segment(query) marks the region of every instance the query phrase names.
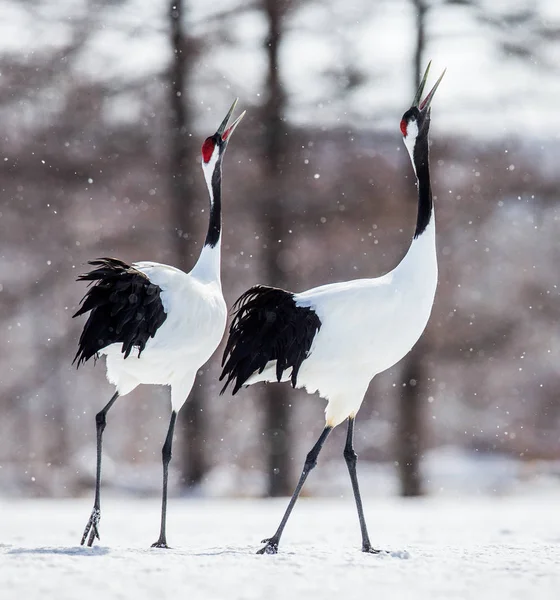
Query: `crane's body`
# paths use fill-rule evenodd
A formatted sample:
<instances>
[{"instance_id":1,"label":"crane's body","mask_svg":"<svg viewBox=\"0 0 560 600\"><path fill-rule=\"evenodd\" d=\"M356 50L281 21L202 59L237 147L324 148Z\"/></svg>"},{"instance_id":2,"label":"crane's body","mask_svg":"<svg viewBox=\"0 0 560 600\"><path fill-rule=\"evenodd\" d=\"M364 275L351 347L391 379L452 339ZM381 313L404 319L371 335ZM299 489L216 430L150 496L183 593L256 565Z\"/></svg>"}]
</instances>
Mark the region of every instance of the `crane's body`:
<instances>
[{"instance_id":1,"label":"crane's body","mask_svg":"<svg viewBox=\"0 0 560 600\"><path fill-rule=\"evenodd\" d=\"M207 235L198 261L188 274L172 266L151 262L126 263L117 259L104 258L89 262L96 268L78 278L92 283L75 315L89 314L81 335L75 360L79 365L93 357L106 356L107 378L117 389L108 404L96 415L97 443L97 468L94 507L80 542L90 545L99 538L102 435L106 425L106 415L118 397L129 393L141 384L169 385L171 392L171 417L165 442L162 449L163 474L162 505L160 535L154 547L167 548L166 525L168 469L177 414L189 396L197 373L215 351L223 336L227 317L227 309L222 293L220 273L221 243L221 189L222 159L230 136L245 113L243 113L228 127L237 99L215 134L206 139L202 147L202 166L210 198L209 222Z\"/></svg>"},{"instance_id":2,"label":"crane's body","mask_svg":"<svg viewBox=\"0 0 560 600\"><path fill-rule=\"evenodd\" d=\"M430 316L437 284L437 265L435 241L435 225L433 219L424 234L415 240L401 263L392 271L381 277L329 284L292 295L296 309L310 309L316 314L321 324L315 335L308 353L297 374L296 387L305 387L309 393L317 393L328 401L326 409L326 423L334 427L359 410L366 391L372 378L400 361L412 348L423 332ZM261 374L255 373L246 380L247 386L260 381L276 382L276 361L270 361ZM282 381L289 381L293 368L283 372Z\"/></svg>"},{"instance_id":3,"label":"crane's body","mask_svg":"<svg viewBox=\"0 0 560 600\"><path fill-rule=\"evenodd\" d=\"M223 369L220 379L225 379L224 389L232 383L234 395L241 387L262 381L271 382L290 381L293 387L304 387L311 393L317 392L327 400L325 429L307 456L300 479L279 527L259 553L276 553L282 532L309 472L315 467L319 452L333 428L348 418L348 433L344 452L356 501L362 534L362 551L377 552L371 546L364 518L356 471L357 456L353 448L354 421L370 382L375 375L393 366L409 352L424 331L432 309L438 278L435 236L435 219L430 181L428 135L430 120L430 103L442 77L420 104L429 69L429 64L412 105L403 116L400 127L418 181L418 208L416 228L410 248L398 266L382 277L330 284L299 293L295 293L266 286L254 286L237 300L222 363Z\"/></svg>"},{"instance_id":4,"label":"crane's body","mask_svg":"<svg viewBox=\"0 0 560 600\"><path fill-rule=\"evenodd\" d=\"M226 326L227 308L223 297L219 274L219 270L211 276L208 270L194 269L188 274L174 267L152 262L138 262L131 265L161 289L161 300L166 318L153 338L148 339L142 352L136 347L127 358L122 352L122 344L114 343L99 350L99 354L107 356L107 379L115 386L120 396L125 395L141 384L170 385L172 409L178 412L187 398L198 370L211 357L221 340ZM218 253L219 249L210 247L202 252Z\"/></svg>"}]
</instances>

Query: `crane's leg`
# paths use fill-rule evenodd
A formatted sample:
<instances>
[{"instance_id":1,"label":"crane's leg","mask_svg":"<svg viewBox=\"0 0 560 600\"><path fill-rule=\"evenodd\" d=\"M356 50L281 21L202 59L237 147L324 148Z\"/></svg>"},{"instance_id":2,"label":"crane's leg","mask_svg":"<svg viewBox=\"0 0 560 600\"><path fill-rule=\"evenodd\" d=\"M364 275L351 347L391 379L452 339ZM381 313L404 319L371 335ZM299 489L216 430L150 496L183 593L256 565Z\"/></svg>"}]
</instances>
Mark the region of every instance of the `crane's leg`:
<instances>
[{"instance_id":1,"label":"crane's leg","mask_svg":"<svg viewBox=\"0 0 560 600\"><path fill-rule=\"evenodd\" d=\"M380 551L373 548L370 542L364 515L361 497L358 483L356 467L358 457L353 448L354 418L349 416L346 444L344 450L344 456L349 472L358 513L362 537L362 551L370 553L379 553Z\"/></svg>"},{"instance_id":2,"label":"crane's leg","mask_svg":"<svg viewBox=\"0 0 560 600\"><path fill-rule=\"evenodd\" d=\"M321 434L318 440L306 457L304 465L300 478L279 526L277 530L272 537L262 540L266 545L256 553L260 554L276 554L278 550L278 546L282 533L309 473L316 465L317 458L328 436L333 428L327 425Z\"/></svg>"},{"instance_id":3,"label":"crane's leg","mask_svg":"<svg viewBox=\"0 0 560 600\"><path fill-rule=\"evenodd\" d=\"M84 544L89 533L87 545L91 547L95 538L100 539L98 528L100 517L100 490L101 470L102 448L102 438L103 432L106 426L106 415L119 396L117 391L107 404L96 416L97 450L97 460L96 481L94 505L91 515L87 523L81 539L81 545Z\"/></svg>"},{"instance_id":4,"label":"crane's leg","mask_svg":"<svg viewBox=\"0 0 560 600\"><path fill-rule=\"evenodd\" d=\"M167 501L168 475L168 468L172 455L172 445L174 429L177 415L176 411L172 410L170 422L166 438L162 450L163 474L162 506L161 519L161 523L159 539L151 547L164 548L168 548L166 537L166 523Z\"/></svg>"}]
</instances>

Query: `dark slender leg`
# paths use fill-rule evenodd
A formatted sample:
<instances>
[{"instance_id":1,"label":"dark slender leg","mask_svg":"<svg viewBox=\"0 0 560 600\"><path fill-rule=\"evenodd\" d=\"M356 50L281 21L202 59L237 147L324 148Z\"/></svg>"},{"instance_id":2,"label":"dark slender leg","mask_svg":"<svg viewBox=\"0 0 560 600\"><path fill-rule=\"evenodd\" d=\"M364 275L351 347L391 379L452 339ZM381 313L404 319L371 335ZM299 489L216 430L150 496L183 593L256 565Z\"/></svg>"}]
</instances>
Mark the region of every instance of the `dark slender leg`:
<instances>
[{"instance_id":1,"label":"dark slender leg","mask_svg":"<svg viewBox=\"0 0 560 600\"><path fill-rule=\"evenodd\" d=\"M267 544L256 553L260 554L276 554L278 550L278 546L282 533L309 473L316 465L317 458L325 441L332 430L332 427L326 426L318 440L306 457L304 465L299 481L293 494L280 524L274 535L270 538L261 541Z\"/></svg>"},{"instance_id":2,"label":"dark slender leg","mask_svg":"<svg viewBox=\"0 0 560 600\"><path fill-rule=\"evenodd\" d=\"M163 548L168 548L166 537L166 523L167 501L168 473L168 468L172 455L172 445L174 428L177 415L177 411L172 411L170 422L166 438L162 450L163 474L162 508L160 533L158 541L151 545L152 547Z\"/></svg>"},{"instance_id":3,"label":"dark slender leg","mask_svg":"<svg viewBox=\"0 0 560 600\"><path fill-rule=\"evenodd\" d=\"M344 450L344 457L346 461L349 472L358 513L362 537L362 551L370 553L378 553L381 551L372 548L370 541L364 516L362 502L358 482L356 469L357 459L357 455L354 450L353 445L354 418L350 417L348 420L348 426L346 444Z\"/></svg>"},{"instance_id":4,"label":"dark slender leg","mask_svg":"<svg viewBox=\"0 0 560 600\"><path fill-rule=\"evenodd\" d=\"M98 528L100 517L100 490L101 470L102 448L102 437L106 424L106 415L119 396L117 391L107 404L96 416L97 448L97 464L96 481L94 505L92 512L84 531L81 541L81 545L84 544L89 532L89 537L87 545L91 547L95 538L100 539Z\"/></svg>"}]
</instances>

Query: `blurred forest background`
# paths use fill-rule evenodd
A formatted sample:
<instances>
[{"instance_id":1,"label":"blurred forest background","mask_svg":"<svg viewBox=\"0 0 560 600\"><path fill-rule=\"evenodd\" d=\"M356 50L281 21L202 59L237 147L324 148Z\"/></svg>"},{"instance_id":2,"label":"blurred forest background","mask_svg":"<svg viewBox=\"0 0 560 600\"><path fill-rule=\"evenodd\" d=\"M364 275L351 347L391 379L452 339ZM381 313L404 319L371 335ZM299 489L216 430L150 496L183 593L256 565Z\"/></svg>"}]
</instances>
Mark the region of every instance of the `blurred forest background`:
<instances>
[{"instance_id":1,"label":"blurred forest background","mask_svg":"<svg viewBox=\"0 0 560 600\"><path fill-rule=\"evenodd\" d=\"M357 420L356 445L365 493L506 493L527 485L548 487L560 482L560 338L559 334L560 182L557 107L560 91L560 5L554 0L221 0L209 3L195 0L0 0L0 307L0 495L67 496L92 494L95 460L95 414L111 397L102 361L77 370L71 366L83 320L71 320L86 287L74 281L89 259L101 256L164 262L189 270L198 256L207 224L207 194L198 160L201 141L214 132L235 97L247 115L235 134L224 162L223 288L228 306L249 286L259 282L300 290L332 281L380 275L396 265L409 245L416 217L414 177L399 131L399 120L413 98L419 71L433 58L432 83L444 67L448 68L432 109L432 168L437 218L440 280L430 325L412 354L372 383ZM323 401L285 386L255 386L234 397L219 394L218 373L223 345L200 373L192 397L180 415L173 467L174 490L213 495L279 495L289 493L305 456L323 425ZM118 490L160 494L161 453L170 407L166 388L142 387L118 402L110 413L105 438L104 484ZM342 428L327 445L307 493L350 494L342 453Z\"/></svg>"}]
</instances>

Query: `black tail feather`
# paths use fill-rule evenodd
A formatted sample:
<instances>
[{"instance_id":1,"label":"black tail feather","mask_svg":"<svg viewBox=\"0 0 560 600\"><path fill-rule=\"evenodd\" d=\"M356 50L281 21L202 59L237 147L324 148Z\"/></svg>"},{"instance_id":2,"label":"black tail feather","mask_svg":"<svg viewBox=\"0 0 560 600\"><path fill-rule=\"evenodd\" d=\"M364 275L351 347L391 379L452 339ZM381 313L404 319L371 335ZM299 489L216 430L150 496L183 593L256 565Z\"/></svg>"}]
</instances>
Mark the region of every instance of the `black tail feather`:
<instances>
[{"instance_id":1,"label":"black tail feather","mask_svg":"<svg viewBox=\"0 0 560 600\"><path fill-rule=\"evenodd\" d=\"M104 348L114 343L121 343L123 353L127 359L134 347L138 348L140 356L149 338L154 336L167 317L161 301L161 288L151 282L145 274L120 260L111 258L101 258L87 263L97 268L78 277L77 281L90 281L91 286L81 301L81 307L72 317L77 317L86 313L90 313L79 340L78 349L73 361L79 366Z\"/></svg>"},{"instance_id":2,"label":"black tail feather","mask_svg":"<svg viewBox=\"0 0 560 600\"><path fill-rule=\"evenodd\" d=\"M253 374L262 372L270 362L276 361L276 379L281 381L284 371L291 369L291 382L293 387L297 386L297 376L302 363L307 358L314 338L322 325L313 308L297 306L293 294L281 289L264 286L256 286L243 293L233 306L235 314L229 330L229 335L222 360L223 369L219 379L226 381L221 393L233 382L233 395L237 392Z\"/></svg>"}]
</instances>

